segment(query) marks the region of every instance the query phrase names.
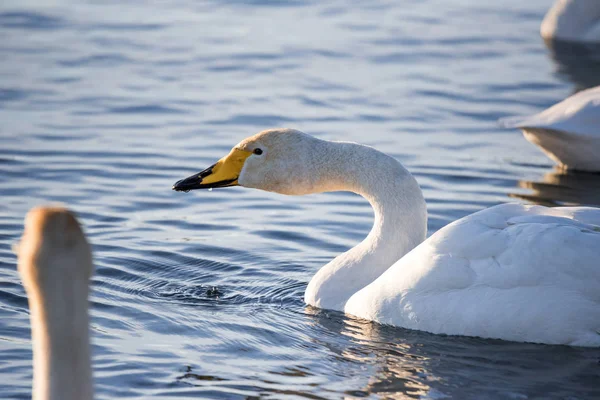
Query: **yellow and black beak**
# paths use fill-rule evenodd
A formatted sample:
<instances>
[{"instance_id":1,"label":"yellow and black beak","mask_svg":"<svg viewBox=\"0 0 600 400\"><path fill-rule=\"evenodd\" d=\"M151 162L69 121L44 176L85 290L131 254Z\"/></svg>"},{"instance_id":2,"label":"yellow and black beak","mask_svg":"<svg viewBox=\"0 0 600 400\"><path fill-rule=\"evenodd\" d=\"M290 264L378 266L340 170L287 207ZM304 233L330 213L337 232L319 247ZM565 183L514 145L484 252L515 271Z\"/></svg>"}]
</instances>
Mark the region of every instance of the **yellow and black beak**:
<instances>
[{"instance_id":1,"label":"yellow and black beak","mask_svg":"<svg viewBox=\"0 0 600 400\"><path fill-rule=\"evenodd\" d=\"M238 181L239 175L243 167L245 161L252 153L248 151L234 148L227 156L222 158L218 162L202 171L184 179L178 181L173 185L172 189L176 191L182 191L186 192L197 189L205 189L234 186L238 186Z\"/></svg>"}]
</instances>

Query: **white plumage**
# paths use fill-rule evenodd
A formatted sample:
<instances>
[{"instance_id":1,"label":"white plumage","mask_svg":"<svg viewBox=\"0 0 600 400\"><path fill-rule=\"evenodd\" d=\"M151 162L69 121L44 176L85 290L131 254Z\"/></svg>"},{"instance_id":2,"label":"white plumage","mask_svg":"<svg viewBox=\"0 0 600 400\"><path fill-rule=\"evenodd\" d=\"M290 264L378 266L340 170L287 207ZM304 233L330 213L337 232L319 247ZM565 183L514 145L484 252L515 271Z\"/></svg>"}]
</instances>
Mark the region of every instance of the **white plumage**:
<instances>
[{"instance_id":1,"label":"white plumage","mask_svg":"<svg viewBox=\"0 0 600 400\"><path fill-rule=\"evenodd\" d=\"M526 139L537 145L552 159L560 165L567 168L590 171L600 171L600 86L584 90L541 112L530 116L505 118L500 120L501 124L508 128L521 128Z\"/></svg>"},{"instance_id":2,"label":"white plumage","mask_svg":"<svg viewBox=\"0 0 600 400\"><path fill-rule=\"evenodd\" d=\"M517 341L586 346L600 346L600 268L600 210L592 208L551 208L513 204L506 204L487 209L461 219L441 229L397 262L376 280L350 298L344 309L347 313L383 323L436 333L476 336Z\"/></svg>"}]
</instances>

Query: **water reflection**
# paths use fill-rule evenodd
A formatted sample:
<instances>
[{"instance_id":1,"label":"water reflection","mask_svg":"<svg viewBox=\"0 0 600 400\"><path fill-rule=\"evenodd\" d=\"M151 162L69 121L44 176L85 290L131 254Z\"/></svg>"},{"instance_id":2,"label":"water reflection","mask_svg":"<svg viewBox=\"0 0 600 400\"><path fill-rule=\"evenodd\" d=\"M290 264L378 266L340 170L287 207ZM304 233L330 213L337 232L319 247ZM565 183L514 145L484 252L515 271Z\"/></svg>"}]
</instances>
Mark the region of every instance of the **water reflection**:
<instances>
[{"instance_id":1,"label":"water reflection","mask_svg":"<svg viewBox=\"0 0 600 400\"><path fill-rule=\"evenodd\" d=\"M521 180L517 183L519 188L526 189L528 193L512 193L508 195L511 197L523 199L537 204L549 206L575 206L579 205L596 206L600 206L600 173L595 173L564 170L559 167L554 167L552 171L545 174L541 181L535 181Z\"/></svg>"},{"instance_id":2,"label":"water reflection","mask_svg":"<svg viewBox=\"0 0 600 400\"><path fill-rule=\"evenodd\" d=\"M375 396L393 399L456 398L468 399L489 398L542 398L551 393L567 395L572 389L579 388L579 394L594 396L600 395L600 388L597 384L600 368L599 362L600 350L559 346L541 345L464 337L437 335L386 326L332 313L307 310L318 325L329 331L331 338L340 335L336 342L318 340L345 361L362 365L370 375L368 382L361 387L345 391L350 398Z\"/></svg>"},{"instance_id":3,"label":"water reflection","mask_svg":"<svg viewBox=\"0 0 600 400\"><path fill-rule=\"evenodd\" d=\"M546 45L550 51L550 55L557 66L557 72L563 75L569 80L575 84L575 92L600 85L600 44L590 44L569 42L557 41L546 41Z\"/></svg>"},{"instance_id":4,"label":"water reflection","mask_svg":"<svg viewBox=\"0 0 600 400\"><path fill-rule=\"evenodd\" d=\"M346 359L362 363L369 363L374 364L376 368L367 385L360 391L371 394L385 394L386 398L397 399L430 397L433 391L437 392L431 385L431 381L438 380L428 369L430 358L413 350L411 344L403 340L394 343L386 342L385 335L381 331L383 326L365 321L348 318L344 321L344 328L341 333L350 338L352 343L360 347L349 347L342 352L342 356ZM444 393L438 392L438 396Z\"/></svg>"}]
</instances>

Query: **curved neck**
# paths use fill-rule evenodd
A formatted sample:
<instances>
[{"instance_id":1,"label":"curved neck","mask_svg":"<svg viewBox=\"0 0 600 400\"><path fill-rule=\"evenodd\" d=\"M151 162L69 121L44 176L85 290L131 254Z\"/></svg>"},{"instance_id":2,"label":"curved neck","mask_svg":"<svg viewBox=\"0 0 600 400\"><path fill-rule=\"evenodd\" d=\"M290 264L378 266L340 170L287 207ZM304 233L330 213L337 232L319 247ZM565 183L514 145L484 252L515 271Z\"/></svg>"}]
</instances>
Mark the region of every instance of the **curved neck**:
<instances>
[{"instance_id":1,"label":"curved neck","mask_svg":"<svg viewBox=\"0 0 600 400\"><path fill-rule=\"evenodd\" d=\"M374 225L368 236L358 245L337 257L318 271L309 284L305 293L305 302L316 307L343 311L346 301L356 292L371 283L399 259L425 239L427 227L427 214L425 201L418 184L412 175L395 159L372 148L352 143L326 142L316 148L318 159L329 161L317 163L315 174L319 191L349 191L359 194L369 201L373 208L375 216Z\"/></svg>"},{"instance_id":2,"label":"curved neck","mask_svg":"<svg viewBox=\"0 0 600 400\"><path fill-rule=\"evenodd\" d=\"M28 288L32 331L34 376L33 393L33 400L85 400L92 399L92 376L90 360L88 294L89 289L87 282L74 282L80 285L73 284L68 277L59 276L46 284Z\"/></svg>"}]
</instances>

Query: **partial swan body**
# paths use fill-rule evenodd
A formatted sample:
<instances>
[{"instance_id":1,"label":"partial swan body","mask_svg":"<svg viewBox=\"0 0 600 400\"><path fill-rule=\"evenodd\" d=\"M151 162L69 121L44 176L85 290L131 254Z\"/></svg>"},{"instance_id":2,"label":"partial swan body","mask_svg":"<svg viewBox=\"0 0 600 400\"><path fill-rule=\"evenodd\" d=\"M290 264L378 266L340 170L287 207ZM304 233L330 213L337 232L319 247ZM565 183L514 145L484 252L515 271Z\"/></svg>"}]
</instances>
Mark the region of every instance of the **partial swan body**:
<instances>
[{"instance_id":1,"label":"partial swan body","mask_svg":"<svg viewBox=\"0 0 600 400\"><path fill-rule=\"evenodd\" d=\"M508 128L521 128L526 139L539 147L553 160L561 167L578 170L591 171L600 171L600 85L593 88L581 91L559 103L537 114L523 117L513 117L501 119L499 123Z\"/></svg>"},{"instance_id":2,"label":"partial swan body","mask_svg":"<svg viewBox=\"0 0 600 400\"><path fill-rule=\"evenodd\" d=\"M493 207L461 219L443 228L426 240L427 215L425 201L416 180L398 161L372 148L353 143L324 141L292 129L276 129L264 131L240 142L229 154L210 167L175 184L173 189L180 191L238 185L291 195L336 191L348 191L360 194L370 202L375 212L374 226L365 240L322 267L311 280L305 292L305 303L317 307L335 310L381 323L441 334L477 336L515 341L600 347L600 209L582 207L554 208L509 204Z\"/></svg>"},{"instance_id":3,"label":"partial swan body","mask_svg":"<svg viewBox=\"0 0 600 400\"><path fill-rule=\"evenodd\" d=\"M540 33L543 38L547 40L558 40L580 42L600 42L600 1L596 0L557 0L553 6L546 15L540 27Z\"/></svg>"},{"instance_id":4,"label":"partial swan body","mask_svg":"<svg viewBox=\"0 0 600 400\"><path fill-rule=\"evenodd\" d=\"M15 246L18 257L18 269L28 296L32 332L34 373L33 400L87 400L93 398L92 377L90 358L88 300L89 281L93 271L92 257L90 247L76 218L70 211L59 207L40 207L30 211L26 217L24 234L19 244Z\"/></svg>"}]
</instances>

